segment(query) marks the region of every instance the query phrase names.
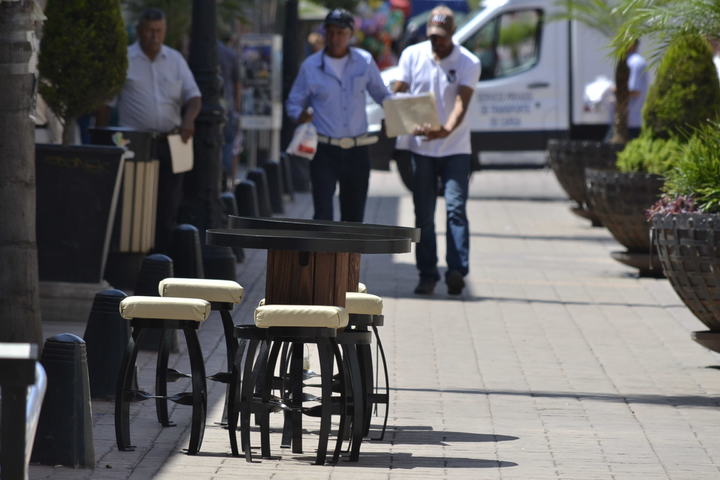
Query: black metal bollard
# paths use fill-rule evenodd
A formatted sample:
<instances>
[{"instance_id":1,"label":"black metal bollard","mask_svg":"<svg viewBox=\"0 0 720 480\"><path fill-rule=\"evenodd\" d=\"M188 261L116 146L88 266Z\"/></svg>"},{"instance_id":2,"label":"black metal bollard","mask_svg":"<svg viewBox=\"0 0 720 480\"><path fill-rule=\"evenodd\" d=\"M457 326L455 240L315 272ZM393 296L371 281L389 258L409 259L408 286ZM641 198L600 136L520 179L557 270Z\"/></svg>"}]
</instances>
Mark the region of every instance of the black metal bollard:
<instances>
[{"instance_id":1,"label":"black metal bollard","mask_svg":"<svg viewBox=\"0 0 720 480\"><path fill-rule=\"evenodd\" d=\"M199 232L195 226L188 224L180 224L173 230L170 248L170 256L173 261L173 268L175 276L183 278L204 278L204 273L203 262Z\"/></svg>"},{"instance_id":2,"label":"black metal bollard","mask_svg":"<svg viewBox=\"0 0 720 480\"><path fill-rule=\"evenodd\" d=\"M264 170L260 168L256 168L254 169L250 169L247 174L247 178L255 183L257 192L259 211L261 217L272 217L272 210L269 193L269 188L266 175Z\"/></svg>"},{"instance_id":3,"label":"black metal bollard","mask_svg":"<svg viewBox=\"0 0 720 480\"><path fill-rule=\"evenodd\" d=\"M257 190L255 183L250 180L243 180L238 183L235 188L235 197L238 211L238 215L246 217L259 217L260 213Z\"/></svg>"},{"instance_id":4,"label":"black metal bollard","mask_svg":"<svg viewBox=\"0 0 720 480\"><path fill-rule=\"evenodd\" d=\"M174 276L174 266L171 258L162 254L151 254L144 258L138 277L134 293L135 295L152 296L159 296L158 286L160 281L166 278ZM157 351L159 347L163 332L161 329L149 329L140 339L139 348L143 350ZM178 352L177 330L172 329L168 331L169 345L170 352Z\"/></svg>"},{"instance_id":5,"label":"black metal bollard","mask_svg":"<svg viewBox=\"0 0 720 480\"><path fill-rule=\"evenodd\" d=\"M238 208L235 196L232 192L223 192L221 195L221 201L226 215L238 215ZM240 247L232 247L232 250L236 257L238 263L241 263L244 259L244 250Z\"/></svg>"},{"instance_id":6,"label":"black metal bollard","mask_svg":"<svg viewBox=\"0 0 720 480\"><path fill-rule=\"evenodd\" d=\"M294 201L294 187L292 179L292 175L291 164L290 156L286 153L281 153L280 163L282 172L283 188L283 192L288 195L291 201Z\"/></svg>"},{"instance_id":7,"label":"black metal bollard","mask_svg":"<svg viewBox=\"0 0 720 480\"><path fill-rule=\"evenodd\" d=\"M122 290L109 289L96 293L84 334L84 340L86 344L90 391L92 398L109 399L114 398L118 377L130 334L130 329L128 321L122 318L119 312L119 304L127 296Z\"/></svg>"},{"instance_id":8,"label":"black metal bollard","mask_svg":"<svg viewBox=\"0 0 720 480\"><path fill-rule=\"evenodd\" d=\"M41 362L47 373L48 385L41 413L31 461L47 465L62 465L74 467L95 467L95 456L92 427L90 393L86 348L85 342L76 335L65 333L47 339L42 353Z\"/></svg>"},{"instance_id":9,"label":"black metal bollard","mask_svg":"<svg viewBox=\"0 0 720 480\"><path fill-rule=\"evenodd\" d=\"M268 191L272 212L278 214L284 213L282 193L282 175L280 165L278 162L267 162L262 165L262 168L265 172L268 185Z\"/></svg>"}]
</instances>

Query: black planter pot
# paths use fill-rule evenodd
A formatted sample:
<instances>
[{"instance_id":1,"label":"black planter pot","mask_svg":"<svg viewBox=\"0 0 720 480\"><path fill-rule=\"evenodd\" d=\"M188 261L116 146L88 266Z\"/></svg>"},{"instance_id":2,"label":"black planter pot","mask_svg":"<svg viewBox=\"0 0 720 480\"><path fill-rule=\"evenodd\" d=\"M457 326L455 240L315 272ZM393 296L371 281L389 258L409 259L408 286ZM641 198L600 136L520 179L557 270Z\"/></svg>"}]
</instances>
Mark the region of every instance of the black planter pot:
<instances>
[{"instance_id":1,"label":"black planter pot","mask_svg":"<svg viewBox=\"0 0 720 480\"><path fill-rule=\"evenodd\" d=\"M70 146L36 144L37 196L37 231L39 274L40 280L85 283L98 283L102 280L109 247L119 193L123 149L118 147L83 145Z\"/></svg>"},{"instance_id":2,"label":"black planter pot","mask_svg":"<svg viewBox=\"0 0 720 480\"><path fill-rule=\"evenodd\" d=\"M663 276L662 269L655 254L651 254L650 226L644 216L645 212L660 196L664 178L658 175L637 172L625 173L613 170L603 170L586 168L586 187L587 199L591 210L619 243L628 250L611 253L612 257L622 263L638 269L641 276Z\"/></svg>"},{"instance_id":3,"label":"black planter pot","mask_svg":"<svg viewBox=\"0 0 720 480\"><path fill-rule=\"evenodd\" d=\"M720 214L708 214L694 213L684 214L656 215L652 220L652 231L657 247L659 258L666 276L678 295L697 318L709 328L710 332L695 332L693 338L699 343L720 353L720 275Z\"/></svg>"},{"instance_id":4,"label":"black planter pot","mask_svg":"<svg viewBox=\"0 0 720 480\"><path fill-rule=\"evenodd\" d=\"M570 209L578 215L591 220L594 226L600 226L600 222L588 207L588 202L586 190L585 173L585 168L613 169L616 161L617 152L623 149L622 145L612 144L601 142L584 140L550 139L547 146L548 156L548 162L562 187L571 199L578 204Z\"/></svg>"}]
</instances>

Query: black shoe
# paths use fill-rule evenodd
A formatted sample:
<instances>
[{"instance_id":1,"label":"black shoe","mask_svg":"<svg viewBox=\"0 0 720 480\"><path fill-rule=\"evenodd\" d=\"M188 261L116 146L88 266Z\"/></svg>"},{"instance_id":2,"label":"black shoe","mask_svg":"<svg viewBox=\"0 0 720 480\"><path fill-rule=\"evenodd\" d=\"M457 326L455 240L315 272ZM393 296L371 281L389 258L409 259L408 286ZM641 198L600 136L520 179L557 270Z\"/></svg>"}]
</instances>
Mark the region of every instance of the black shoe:
<instances>
[{"instance_id":1,"label":"black shoe","mask_svg":"<svg viewBox=\"0 0 720 480\"><path fill-rule=\"evenodd\" d=\"M429 295L433 294L436 283L436 281L432 279L426 278L421 278L419 282L414 291L415 294L424 295Z\"/></svg>"},{"instance_id":2,"label":"black shoe","mask_svg":"<svg viewBox=\"0 0 720 480\"><path fill-rule=\"evenodd\" d=\"M448 294L453 295L460 295L465 286L463 275L457 271L449 271L446 276L446 282L448 289Z\"/></svg>"}]
</instances>

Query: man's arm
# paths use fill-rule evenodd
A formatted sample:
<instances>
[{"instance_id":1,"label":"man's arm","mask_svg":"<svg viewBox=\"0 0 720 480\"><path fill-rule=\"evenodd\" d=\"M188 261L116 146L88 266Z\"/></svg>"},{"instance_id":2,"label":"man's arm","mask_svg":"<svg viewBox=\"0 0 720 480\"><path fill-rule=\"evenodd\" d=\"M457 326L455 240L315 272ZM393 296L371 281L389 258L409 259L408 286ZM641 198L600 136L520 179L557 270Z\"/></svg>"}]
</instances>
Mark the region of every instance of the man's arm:
<instances>
[{"instance_id":1,"label":"man's arm","mask_svg":"<svg viewBox=\"0 0 720 480\"><path fill-rule=\"evenodd\" d=\"M202 100L198 95L187 100L183 106L184 112L180 130L181 139L185 144L194 134L195 120L201 110Z\"/></svg>"},{"instance_id":2,"label":"man's arm","mask_svg":"<svg viewBox=\"0 0 720 480\"><path fill-rule=\"evenodd\" d=\"M409 89L409 84L403 81L396 81L391 85L391 89L393 93L398 93L407 92Z\"/></svg>"},{"instance_id":3,"label":"man's arm","mask_svg":"<svg viewBox=\"0 0 720 480\"><path fill-rule=\"evenodd\" d=\"M298 123L305 123L312 120L312 114L308 111L307 106L309 94L309 90L304 68L301 66L300 70L293 84L286 103L286 112L289 118L293 119Z\"/></svg>"},{"instance_id":4,"label":"man's arm","mask_svg":"<svg viewBox=\"0 0 720 480\"><path fill-rule=\"evenodd\" d=\"M420 127L415 130L414 134L423 136L430 140L444 138L448 136L461 124L468 109L474 90L472 87L461 85L458 89L453 109L449 115L447 120L441 128L436 130L431 129L431 126L427 125Z\"/></svg>"},{"instance_id":5,"label":"man's arm","mask_svg":"<svg viewBox=\"0 0 720 480\"><path fill-rule=\"evenodd\" d=\"M372 98L379 104L382 105L382 103L387 97L391 96L391 92L385 85L378 69L373 59L371 59L369 64L368 81L367 89Z\"/></svg>"}]
</instances>

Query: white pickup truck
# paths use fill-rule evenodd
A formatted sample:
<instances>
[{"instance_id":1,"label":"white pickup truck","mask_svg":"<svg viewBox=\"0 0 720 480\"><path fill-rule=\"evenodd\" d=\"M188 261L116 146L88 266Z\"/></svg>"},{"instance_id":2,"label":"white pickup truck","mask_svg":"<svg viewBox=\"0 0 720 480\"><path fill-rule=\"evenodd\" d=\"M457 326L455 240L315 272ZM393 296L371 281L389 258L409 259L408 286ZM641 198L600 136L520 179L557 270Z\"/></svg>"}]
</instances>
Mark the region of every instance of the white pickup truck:
<instances>
[{"instance_id":1,"label":"white pickup truck","mask_svg":"<svg viewBox=\"0 0 720 480\"><path fill-rule=\"evenodd\" d=\"M515 152L544 151L549 138L574 138L601 139L608 129L609 111L600 104L591 109L583 99L586 86L602 77L613 80L613 62L606 47L610 39L575 21L548 21L558 10L554 0L485 0L479 10L470 14L454 35L454 40L480 58L482 69L466 120L471 124L474 169L480 168L480 152ZM382 107L369 100L367 109L370 133L380 135L381 140L370 149L374 168L388 169L391 158L396 160L404 182L408 185L410 168L408 152L403 149L402 136L397 143L383 134L381 126L383 117ZM390 85L398 76L397 66L381 72L386 84Z\"/></svg>"}]
</instances>

